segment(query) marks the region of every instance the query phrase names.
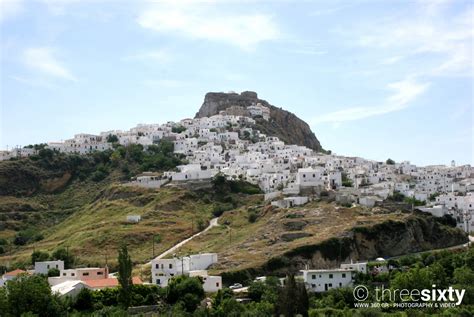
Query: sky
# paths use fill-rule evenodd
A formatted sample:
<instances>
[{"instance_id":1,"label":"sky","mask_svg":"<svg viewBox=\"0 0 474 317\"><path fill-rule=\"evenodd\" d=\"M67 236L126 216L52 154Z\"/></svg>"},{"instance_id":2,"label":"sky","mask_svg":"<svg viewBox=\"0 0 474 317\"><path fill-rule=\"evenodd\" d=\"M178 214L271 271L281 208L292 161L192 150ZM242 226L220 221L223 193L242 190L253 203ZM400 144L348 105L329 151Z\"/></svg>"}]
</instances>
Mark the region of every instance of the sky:
<instances>
[{"instance_id":1,"label":"sky","mask_svg":"<svg viewBox=\"0 0 474 317\"><path fill-rule=\"evenodd\" d=\"M408 160L418 165L441 164L474 164L473 99L474 85L474 2L469 0L339 1L158 1L0 0L0 149L71 138L78 133L95 133L115 129L129 129L140 123L163 123L193 117L202 103L205 93L211 91L256 91L260 98L294 113L309 124L324 148L341 155L358 156L381 161L391 158L397 161Z\"/></svg>"}]
</instances>

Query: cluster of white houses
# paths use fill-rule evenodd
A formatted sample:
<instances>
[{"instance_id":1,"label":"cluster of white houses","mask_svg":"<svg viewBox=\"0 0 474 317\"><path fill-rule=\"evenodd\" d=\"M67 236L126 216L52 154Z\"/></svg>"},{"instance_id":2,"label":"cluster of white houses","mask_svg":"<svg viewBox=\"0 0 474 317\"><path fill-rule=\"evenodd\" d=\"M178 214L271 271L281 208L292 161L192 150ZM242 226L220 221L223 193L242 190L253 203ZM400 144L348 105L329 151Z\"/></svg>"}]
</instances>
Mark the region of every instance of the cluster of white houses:
<instances>
[{"instance_id":1,"label":"cluster of white houses","mask_svg":"<svg viewBox=\"0 0 474 317\"><path fill-rule=\"evenodd\" d=\"M50 270L55 269L59 271L59 276L48 277L48 283L50 284L52 292L64 296L75 296L84 288L88 289L93 291L108 288L118 287L119 283L117 277L109 275L108 267L100 268L89 267L85 268L64 269L64 262L60 260L35 262L34 269L26 271L19 269L5 273L0 280L0 288L10 281L22 274L32 275L30 274L42 274L47 275ZM143 284L139 277L133 277L132 280L133 284Z\"/></svg>"},{"instance_id":2,"label":"cluster of white houses","mask_svg":"<svg viewBox=\"0 0 474 317\"><path fill-rule=\"evenodd\" d=\"M220 172L230 178L242 179L258 185L265 194L265 199L280 207L290 207L303 204L323 192L334 193L336 201L345 204L358 204L372 208L397 192L426 203L425 211L438 215L450 214L455 217L460 227L469 232L474 226L473 194L474 190L474 168L469 165L455 166L454 162L449 166L439 165L421 167L405 162L389 164L361 158L318 153L304 146L286 144L277 137L265 135L255 128L255 116L270 120L269 109L259 104L247 108L247 116L228 114L236 112L223 111L218 115L161 124L141 124L127 131L106 131L99 135L79 134L72 139L61 142L49 143L47 147L61 152L76 153L87 153L111 148L113 141L125 145L135 143L146 147L165 139L174 142L174 152L185 157L188 164L179 166L177 171L166 172L162 174L146 173L133 179L130 185L158 188L170 182L205 181ZM0 152L0 160L18 156L28 156L34 154L34 148L18 148L11 151Z\"/></svg>"}]
</instances>

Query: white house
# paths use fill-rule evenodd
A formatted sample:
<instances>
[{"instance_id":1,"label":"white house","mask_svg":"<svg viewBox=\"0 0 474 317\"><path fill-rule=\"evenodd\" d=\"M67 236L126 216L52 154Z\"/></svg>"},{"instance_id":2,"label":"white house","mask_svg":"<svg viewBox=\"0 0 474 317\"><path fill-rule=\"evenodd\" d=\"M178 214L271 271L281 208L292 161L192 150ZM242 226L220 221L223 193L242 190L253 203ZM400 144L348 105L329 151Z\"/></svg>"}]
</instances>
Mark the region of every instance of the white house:
<instances>
[{"instance_id":1,"label":"white house","mask_svg":"<svg viewBox=\"0 0 474 317\"><path fill-rule=\"evenodd\" d=\"M139 215L127 215L126 220L127 218L127 222L136 223L140 222L141 220L141 216Z\"/></svg>"},{"instance_id":2,"label":"white house","mask_svg":"<svg viewBox=\"0 0 474 317\"><path fill-rule=\"evenodd\" d=\"M53 261L49 261L35 262L34 267L34 272L37 274L48 274L49 269L53 269L64 270L64 261L60 260L57 260Z\"/></svg>"},{"instance_id":3,"label":"white house","mask_svg":"<svg viewBox=\"0 0 474 317\"><path fill-rule=\"evenodd\" d=\"M222 282L220 277L208 276L206 269L212 264L217 262L217 253L204 253L202 254L198 254L177 258L177 257L170 259L155 259L151 261L152 283L163 287L167 286L169 281L172 277L184 274L191 276L202 276L204 282L203 287L206 292L212 292L221 288L222 288Z\"/></svg>"},{"instance_id":4,"label":"white house","mask_svg":"<svg viewBox=\"0 0 474 317\"><path fill-rule=\"evenodd\" d=\"M367 274L368 270L367 269L367 262L359 262L353 263L351 260L351 263L344 263L340 265L340 268L345 270L349 270L362 273L365 274Z\"/></svg>"},{"instance_id":5,"label":"white house","mask_svg":"<svg viewBox=\"0 0 474 317\"><path fill-rule=\"evenodd\" d=\"M303 279L306 285L308 290L314 292L324 292L334 288L347 287L352 285L354 279L354 275L355 271L347 269L319 269L317 270L302 270L303 275Z\"/></svg>"},{"instance_id":6,"label":"white house","mask_svg":"<svg viewBox=\"0 0 474 317\"><path fill-rule=\"evenodd\" d=\"M286 197L281 200L273 201L270 205L282 208L289 208L306 204L309 200L310 199L306 196L296 196L292 197Z\"/></svg>"},{"instance_id":7,"label":"white house","mask_svg":"<svg viewBox=\"0 0 474 317\"><path fill-rule=\"evenodd\" d=\"M189 276L192 277L197 276L201 278L203 282L203 287L204 291L210 293L216 292L221 289L222 289L222 277L220 276L209 276L207 272L207 270L197 270L193 271L189 271Z\"/></svg>"}]
</instances>

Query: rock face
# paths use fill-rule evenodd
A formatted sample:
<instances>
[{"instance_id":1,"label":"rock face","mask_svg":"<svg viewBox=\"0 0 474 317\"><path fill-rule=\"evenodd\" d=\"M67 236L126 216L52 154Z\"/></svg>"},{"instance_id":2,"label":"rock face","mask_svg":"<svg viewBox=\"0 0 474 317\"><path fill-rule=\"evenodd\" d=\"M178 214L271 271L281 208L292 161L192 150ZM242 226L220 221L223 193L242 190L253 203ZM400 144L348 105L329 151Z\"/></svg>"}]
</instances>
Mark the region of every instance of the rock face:
<instances>
[{"instance_id":1,"label":"rock face","mask_svg":"<svg viewBox=\"0 0 474 317\"><path fill-rule=\"evenodd\" d=\"M320 143L306 122L300 119L294 114L280 108L278 108L259 98L256 92L249 91L245 91L240 94L236 93L222 93L210 92L206 94L202 105L195 117L197 118L206 117L218 114L222 111L232 107L234 109L244 108L259 103L270 109L270 120L265 120L261 118L256 118L256 128L269 136L276 136L286 143L291 144L303 145L314 150L319 151L323 150Z\"/></svg>"},{"instance_id":2,"label":"rock face","mask_svg":"<svg viewBox=\"0 0 474 317\"><path fill-rule=\"evenodd\" d=\"M253 276L285 274L290 271L296 273L307 266L314 268L332 268L337 267L342 263L346 263L351 260L360 261L365 261L379 257L392 257L406 254L450 247L468 242L468 236L459 229L441 224L434 216L422 214L413 215L402 221L389 221L366 227L356 227L349 231L341 233L341 237L335 237L317 244L309 244L287 251L283 255L272 258L264 265L229 273L224 272L222 276L227 283L234 283L234 277L248 275Z\"/></svg>"}]
</instances>

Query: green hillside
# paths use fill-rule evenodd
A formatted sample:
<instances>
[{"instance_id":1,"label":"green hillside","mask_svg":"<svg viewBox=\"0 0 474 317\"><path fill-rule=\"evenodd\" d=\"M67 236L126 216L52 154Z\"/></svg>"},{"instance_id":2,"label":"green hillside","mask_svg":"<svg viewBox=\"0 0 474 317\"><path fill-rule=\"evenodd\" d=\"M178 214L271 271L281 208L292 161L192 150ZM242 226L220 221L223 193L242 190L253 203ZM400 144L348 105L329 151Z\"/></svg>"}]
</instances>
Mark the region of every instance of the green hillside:
<instances>
[{"instance_id":1,"label":"green hillside","mask_svg":"<svg viewBox=\"0 0 474 317\"><path fill-rule=\"evenodd\" d=\"M425 215L414 215L404 210L392 211L381 208L342 207L327 199L312 202L302 207L287 209L275 208L265 203L258 187L239 180L230 181L219 175L206 186L196 189L170 184L160 189L147 189L123 185L124 181L144 170L162 171L173 168L182 161L162 144L146 152L140 147L126 147L116 146L114 150L83 156L61 154L43 150L35 157L0 162L0 267L29 267L33 251L52 252L62 247L75 257L75 265L104 265L106 261L115 270L117 249L121 243L127 243L136 269L152 258L154 245L156 255L206 227L212 218L220 216L219 225L186 244L177 253L214 252L219 253L219 263L212 268L213 272L224 273L225 280L230 281L238 277L270 273L281 274L288 270L299 270L306 264L317 266L331 266L348 259L366 259L378 256L390 256L461 244L467 239L462 232ZM135 224L126 222L126 215L140 215L143 220Z\"/></svg>"}]
</instances>

